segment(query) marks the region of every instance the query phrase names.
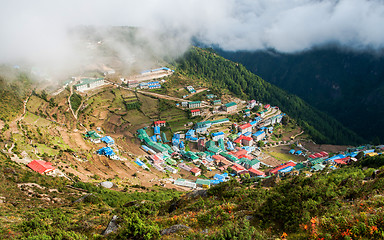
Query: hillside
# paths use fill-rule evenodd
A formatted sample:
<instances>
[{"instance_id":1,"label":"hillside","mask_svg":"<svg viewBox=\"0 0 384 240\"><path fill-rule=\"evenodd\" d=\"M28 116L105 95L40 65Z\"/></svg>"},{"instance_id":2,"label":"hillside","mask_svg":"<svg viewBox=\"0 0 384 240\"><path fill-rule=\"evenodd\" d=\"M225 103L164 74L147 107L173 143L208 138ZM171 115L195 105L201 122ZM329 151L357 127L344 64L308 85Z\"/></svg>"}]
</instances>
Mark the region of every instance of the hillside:
<instances>
[{"instance_id":1,"label":"hillside","mask_svg":"<svg viewBox=\"0 0 384 240\"><path fill-rule=\"evenodd\" d=\"M133 88L106 77L102 85L82 91L75 91L72 85L64 86L54 93L34 87L27 77L24 85L19 85L20 97L13 101L19 108L8 108L15 116L9 120L9 128L3 127L0 142L0 180L3 184L0 188L0 239L235 239L262 239L275 238L302 239L316 238L341 239L346 236L381 239L384 225L382 221L382 155L363 160L352 166L341 167L333 165L317 173L303 163L311 152L329 151L328 157L346 150L348 146L316 145L310 138L320 142L359 142L356 136L344 129L338 122L315 110L297 97L290 95L246 70L243 66L224 59L207 50L193 48L178 64L175 73L161 80L161 88L151 89ZM184 138L185 146L177 145L181 150L167 150L175 146L158 139L154 125L155 120L166 120L166 126L157 127L166 139L173 140L176 134L186 134L198 122L209 120L213 124L208 133L199 135L213 140L213 133L221 132L232 137L240 131L232 125L246 125L257 116L268 103L279 106L263 110L264 121L281 115L281 122L269 123L274 128L262 141L238 143L232 150L219 145L201 151L195 140ZM50 161L56 169L52 176L37 174L25 165L33 160ZM271 168L291 164L293 159L303 167L300 172L290 166L291 173L285 172L278 176L270 173ZM234 170L235 165L248 170L255 165L265 174L260 177L251 177L250 172L242 174ZM148 143L144 139L168 146L165 151L147 151L142 145ZM191 107L182 107L184 100L200 104L201 116L191 116ZM229 112L214 104L214 98L224 103L235 102L236 110ZM91 130L99 135L112 137L114 144L110 144L87 136ZM114 233L103 236L111 218L120 226ZM162 170L155 166L155 161L167 154L172 155ZM249 110L244 99L256 99L264 102ZM197 190L192 191L185 185L176 185L176 180L194 183ZM99 151L110 146L115 155L103 156ZM220 162L213 161L212 150L221 156ZM226 179L224 183L212 178L217 174ZM223 168L223 157L233 160ZM110 190L100 185L114 183ZM196 167L202 175L192 174ZM236 162L236 153L244 163ZM289 154L291 150L305 153ZM195 88L192 94L186 86ZM363 151L371 146L358 148Z\"/></svg>"},{"instance_id":2,"label":"hillside","mask_svg":"<svg viewBox=\"0 0 384 240\"><path fill-rule=\"evenodd\" d=\"M214 89L227 88L235 94L244 98L255 99L278 106L291 117L297 120L299 125L319 143L346 144L354 144L361 143L363 140L350 130L346 128L332 117L312 107L304 101L295 95L289 94L283 90L263 80L263 79L247 70L243 65L227 60L210 51L197 48L193 48L188 52L184 58L180 59L180 67L181 71L189 76L197 78L201 78L213 84Z\"/></svg>"},{"instance_id":3,"label":"hillside","mask_svg":"<svg viewBox=\"0 0 384 240\"><path fill-rule=\"evenodd\" d=\"M22 113L23 103L28 94L31 90L31 83L26 74L17 71L8 67L2 66L0 70L0 120L7 122L14 119L17 115Z\"/></svg>"},{"instance_id":4,"label":"hillside","mask_svg":"<svg viewBox=\"0 0 384 240\"><path fill-rule=\"evenodd\" d=\"M379 141L384 139L383 119L384 115L384 59L382 55L360 52L353 52L330 47L331 48L315 49L295 54L287 54L263 51L255 52L226 52L218 50L221 55L234 61L242 63L247 69L260 76L267 81L293 94L297 95L313 106L331 115L347 127L353 130L365 139Z\"/></svg>"},{"instance_id":5,"label":"hillside","mask_svg":"<svg viewBox=\"0 0 384 240\"><path fill-rule=\"evenodd\" d=\"M0 179L2 183L0 190L0 210L1 216L0 235L2 239L157 239L266 239L272 238L301 239L384 239L383 184L383 170L374 173L375 168L382 168L384 161L383 157L361 159L355 166L348 166L330 172L326 169L309 177L306 173L281 179L272 178L255 184L245 178L240 185L236 180L222 183L208 190L201 190L185 194L175 191L152 187L147 193L118 191L105 189L81 182L75 184L76 189L66 187L70 182L64 179L59 179L34 173L0 155ZM118 217L116 222L119 226L117 232L105 236L101 235L114 215ZM372 167L363 171L361 166Z\"/></svg>"}]
</instances>

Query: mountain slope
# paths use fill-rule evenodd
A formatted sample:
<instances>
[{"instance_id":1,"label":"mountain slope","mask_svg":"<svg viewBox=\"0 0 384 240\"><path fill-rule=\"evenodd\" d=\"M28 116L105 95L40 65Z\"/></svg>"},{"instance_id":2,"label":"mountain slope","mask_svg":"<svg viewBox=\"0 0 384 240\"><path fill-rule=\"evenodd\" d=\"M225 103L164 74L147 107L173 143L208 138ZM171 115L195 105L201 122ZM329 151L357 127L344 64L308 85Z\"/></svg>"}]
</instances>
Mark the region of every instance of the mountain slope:
<instances>
[{"instance_id":1,"label":"mountain slope","mask_svg":"<svg viewBox=\"0 0 384 240\"><path fill-rule=\"evenodd\" d=\"M216 89L227 88L235 94L250 99L256 99L263 102L278 106L290 116L297 120L300 125L311 135L316 142L321 143L344 144L356 144L362 141L357 135L343 126L333 118L324 113L317 110L309 105L297 96L290 94L279 88L265 81L256 75L247 70L244 66L225 59L212 52L193 47L180 61L180 69L187 75L205 79L212 82Z\"/></svg>"},{"instance_id":2,"label":"mountain slope","mask_svg":"<svg viewBox=\"0 0 384 240\"><path fill-rule=\"evenodd\" d=\"M22 113L23 101L27 97L27 92L31 90L31 83L27 76L21 73L17 73L7 67L5 71L3 67L0 71L0 119L7 122L15 118L17 115ZM4 72L9 72L5 75Z\"/></svg>"},{"instance_id":3,"label":"mountain slope","mask_svg":"<svg viewBox=\"0 0 384 240\"><path fill-rule=\"evenodd\" d=\"M377 137L384 141L384 128L382 128L384 121L384 57L363 53L349 52L334 48L317 49L297 54L285 54L261 51L257 52L227 52L219 51L222 56L243 64L252 72L261 76L267 81L276 85L302 98L313 106L328 113L363 137L371 140Z\"/></svg>"}]
</instances>

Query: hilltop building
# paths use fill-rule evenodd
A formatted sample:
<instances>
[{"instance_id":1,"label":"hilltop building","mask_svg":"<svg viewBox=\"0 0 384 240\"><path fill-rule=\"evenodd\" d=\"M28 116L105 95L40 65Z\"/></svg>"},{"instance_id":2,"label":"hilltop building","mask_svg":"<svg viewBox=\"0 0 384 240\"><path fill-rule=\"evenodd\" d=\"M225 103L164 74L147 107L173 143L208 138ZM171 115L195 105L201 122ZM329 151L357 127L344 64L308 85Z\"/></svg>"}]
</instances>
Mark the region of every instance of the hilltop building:
<instances>
[{"instance_id":1,"label":"hilltop building","mask_svg":"<svg viewBox=\"0 0 384 240\"><path fill-rule=\"evenodd\" d=\"M104 85L105 83L103 78L100 78L96 79L84 79L78 84L74 85L75 89L75 90L80 91L84 91L88 90Z\"/></svg>"}]
</instances>

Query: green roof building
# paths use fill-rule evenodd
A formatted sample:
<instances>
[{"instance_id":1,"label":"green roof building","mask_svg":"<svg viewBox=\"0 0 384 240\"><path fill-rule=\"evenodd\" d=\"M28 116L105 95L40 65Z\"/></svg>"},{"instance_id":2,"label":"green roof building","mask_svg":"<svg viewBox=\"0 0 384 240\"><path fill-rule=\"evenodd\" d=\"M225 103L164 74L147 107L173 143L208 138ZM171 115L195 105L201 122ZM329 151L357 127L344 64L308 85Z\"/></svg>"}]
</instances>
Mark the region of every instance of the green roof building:
<instances>
[{"instance_id":1,"label":"green roof building","mask_svg":"<svg viewBox=\"0 0 384 240\"><path fill-rule=\"evenodd\" d=\"M197 179L196 182L196 184L204 187L208 187L209 189L210 185L210 180L206 179Z\"/></svg>"},{"instance_id":2,"label":"green roof building","mask_svg":"<svg viewBox=\"0 0 384 240\"><path fill-rule=\"evenodd\" d=\"M215 100L213 101L212 102L212 103L214 106L219 105L221 105L221 100Z\"/></svg>"},{"instance_id":3,"label":"green roof building","mask_svg":"<svg viewBox=\"0 0 384 240\"><path fill-rule=\"evenodd\" d=\"M210 153L211 152L215 154L218 154L223 151L222 149L216 146L210 146L212 147L208 147L207 149Z\"/></svg>"},{"instance_id":4,"label":"green roof building","mask_svg":"<svg viewBox=\"0 0 384 240\"><path fill-rule=\"evenodd\" d=\"M86 90L100 86L104 84L104 80L103 78L100 78L96 79L85 79L81 80L81 83L74 85L75 90L81 91Z\"/></svg>"},{"instance_id":5,"label":"green roof building","mask_svg":"<svg viewBox=\"0 0 384 240\"><path fill-rule=\"evenodd\" d=\"M188 105L189 108L197 108L201 107L201 101L192 101L194 102L189 102Z\"/></svg>"},{"instance_id":6,"label":"green roof building","mask_svg":"<svg viewBox=\"0 0 384 240\"><path fill-rule=\"evenodd\" d=\"M228 113L233 112L237 110L237 104L235 102L231 102L224 105L224 110Z\"/></svg>"},{"instance_id":7,"label":"green roof building","mask_svg":"<svg viewBox=\"0 0 384 240\"><path fill-rule=\"evenodd\" d=\"M324 169L325 167L325 165L321 164L317 164L313 166L312 165L312 169L315 171L320 171Z\"/></svg>"},{"instance_id":8,"label":"green roof building","mask_svg":"<svg viewBox=\"0 0 384 240\"><path fill-rule=\"evenodd\" d=\"M309 160L311 165L316 165L324 162L324 159L322 158L317 158Z\"/></svg>"},{"instance_id":9,"label":"green roof building","mask_svg":"<svg viewBox=\"0 0 384 240\"><path fill-rule=\"evenodd\" d=\"M229 120L228 118L221 118L223 119L219 119L217 120L211 121L212 125L225 123L230 121Z\"/></svg>"}]
</instances>

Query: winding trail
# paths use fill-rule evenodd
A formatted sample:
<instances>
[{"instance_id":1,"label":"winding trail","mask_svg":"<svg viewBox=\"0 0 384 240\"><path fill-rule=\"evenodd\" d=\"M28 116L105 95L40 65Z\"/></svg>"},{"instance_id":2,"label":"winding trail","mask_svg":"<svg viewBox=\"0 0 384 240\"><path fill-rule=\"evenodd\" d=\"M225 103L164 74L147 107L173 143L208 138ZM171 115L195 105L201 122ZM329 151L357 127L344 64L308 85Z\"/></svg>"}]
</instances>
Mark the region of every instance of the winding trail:
<instances>
[{"instance_id":1,"label":"winding trail","mask_svg":"<svg viewBox=\"0 0 384 240\"><path fill-rule=\"evenodd\" d=\"M71 104L70 98L71 98L73 94L73 89L71 84L70 87L70 94L68 98L68 102L70 110L71 110L72 114L77 121L77 116L73 110Z\"/></svg>"}]
</instances>

